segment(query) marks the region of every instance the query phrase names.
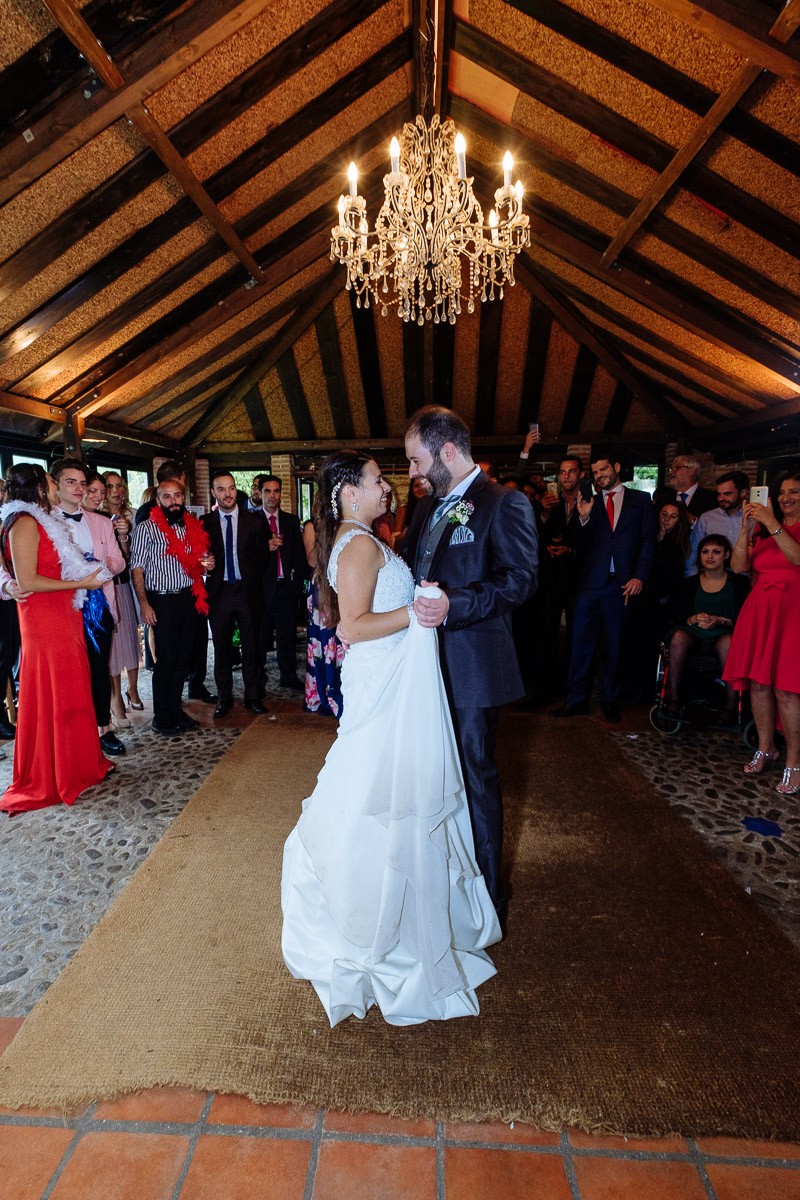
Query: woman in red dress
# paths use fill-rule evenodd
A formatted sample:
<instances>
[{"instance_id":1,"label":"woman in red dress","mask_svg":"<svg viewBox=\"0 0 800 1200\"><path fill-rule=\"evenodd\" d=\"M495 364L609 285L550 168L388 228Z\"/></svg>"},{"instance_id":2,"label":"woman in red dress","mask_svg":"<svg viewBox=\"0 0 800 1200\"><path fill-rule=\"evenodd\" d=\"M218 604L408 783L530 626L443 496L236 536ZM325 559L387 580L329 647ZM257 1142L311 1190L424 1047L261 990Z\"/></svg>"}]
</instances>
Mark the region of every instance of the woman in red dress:
<instances>
[{"instance_id":1,"label":"woman in red dress","mask_svg":"<svg viewBox=\"0 0 800 1200\"><path fill-rule=\"evenodd\" d=\"M114 767L101 753L93 706L81 608L88 589L98 589L108 574L103 567L87 575L88 564L70 536L65 520L50 512L58 496L55 482L38 465L18 464L10 470L8 482L9 503L4 506L0 546L4 563L16 581L22 644L20 672L21 685L13 780L0 801L0 810L11 814L61 803L72 804L83 790L101 781Z\"/></svg>"},{"instance_id":2,"label":"woman in red dress","mask_svg":"<svg viewBox=\"0 0 800 1200\"><path fill-rule=\"evenodd\" d=\"M753 586L735 628L723 678L739 691L750 688L752 708L760 744L751 762L744 767L745 774L756 775L777 761L778 751L775 742L775 720L777 708L786 742L786 766L776 791L787 796L800 792L800 468L785 473L778 481L776 503L743 505L742 530L733 551L731 565L734 572L752 568ZM754 538L751 534L756 525L761 526Z\"/></svg>"}]
</instances>

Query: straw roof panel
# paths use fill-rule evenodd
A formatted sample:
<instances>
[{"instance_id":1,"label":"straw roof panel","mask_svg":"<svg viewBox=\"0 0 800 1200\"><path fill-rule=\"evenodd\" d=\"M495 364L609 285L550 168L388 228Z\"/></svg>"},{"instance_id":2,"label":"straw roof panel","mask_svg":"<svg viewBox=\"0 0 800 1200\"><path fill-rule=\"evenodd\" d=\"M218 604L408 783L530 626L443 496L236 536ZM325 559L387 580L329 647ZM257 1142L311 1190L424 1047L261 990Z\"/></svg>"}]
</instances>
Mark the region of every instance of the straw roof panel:
<instances>
[{"instance_id":1,"label":"straw roof panel","mask_svg":"<svg viewBox=\"0 0 800 1200\"><path fill-rule=\"evenodd\" d=\"M406 70L402 68L389 76L368 93L349 106L331 121L322 125L309 136L225 199L221 206L229 220L236 222L248 213L266 198L287 186L312 165L330 154L333 148L356 136L363 129L406 98L409 92ZM366 164L385 163L387 151L384 146L377 148L357 164L360 170L373 169ZM346 185L347 163L331 165L341 169L341 176L328 185L328 194L332 197L335 211L335 193L342 191Z\"/></svg>"},{"instance_id":2,"label":"straw roof panel","mask_svg":"<svg viewBox=\"0 0 800 1200\"><path fill-rule=\"evenodd\" d=\"M348 402L354 433L357 437L366 436L369 432L369 425L359 364L357 346L348 293L342 292L333 300L333 310L338 330L340 347L348 397Z\"/></svg>"},{"instance_id":3,"label":"straw roof panel","mask_svg":"<svg viewBox=\"0 0 800 1200\"><path fill-rule=\"evenodd\" d=\"M100 186L139 153L143 146L142 138L125 122L117 122L68 157L0 208L0 261L4 261L51 224L53 220Z\"/></svg>"},{"instance_id":4,"label":"straw roof panel","mask_svg":"<svg viewBox=\"0 0 800 1200\"><path fill-rule=\"evenodd\" d=\"M727 138L714 147L704 160L704 164L746 192L759 198L796 222L800 222L800 187L796 176L783 169L767 158L732 138ZM800 90L796 94L797 114L797 126L800 130Z\"/></svg>"},{"instance_id":5,"label":"straw roof panel","mask_svg":"<svg viewBox=\"0 0 800 1200\"><path fill-rule=\"evenodd\" d=\"M565 406L578 355L579 345L558 323L554 321L550 335L546 367L542 384L539 413L539 421L542 428L549 434L562 428Z\"/></svg>"},{"instance_id":6,"label":"straw roof panel","mask_svg":"<svg viewBox=\"0 0 800 1200\"><path fill-rule=\"evenodd\" d=\"M264 379L259 382L259 391L263 400L274 438L278 440L296 437L296 429L276 370L273 368ZM214 435L217 440L222 440L215 430Z\"/></svg>"},{"instance_id":7,"label":"straw roof panel","mask_svg":"<svg viewBox=\"0 0 800 1200\"><path fill-rule=\"evenodd\" d=\"M405 428L405 395L403 361L403 324L397 315L396 309L390 309L385 318L380 315L380 310L371 305L376 334L381 381L389 435L395 437L402 436Z\"/></svg>"},{"instance_id":8,"label":"straw roof panel","mask_svg":"<svg viewBox=\"0 0 800 1200\"><path fill-rule=\"evenodd\" d=\"M469 314L465 311L457 318L454 351L454 364L452 398L452 407L471 429L475 426L477 378L480 336L480 304L474 314Z\"/></svg>"},{"instance_id":9,"label":"straw roof panel","mask_svg":"<svg viewBox=\"0 0 800 1200\"><path fill-rule=\"evenodd\" d=\"M157 279L179 259L190 254L204 244L210 232L205 221L198 221L144 259L133 269L105 288L95 293L90 300L76 308L28 347L3 365L12 377L21 378L56 354L65 349L143 287ZM157 310L151 307L144 316L146 325L155 318L152 314ZM103 355L111 343L105 342L102 348Z\"/></svg>"},{"instance_id":10,"label":"straw roof panel","mask_svg":"<svg viewBox=\"0 0 800 1200\"><path fill-rule=\"evenodd\" d=\"M618 381L599 362L595 370L582 424L586 428L590 430L602 430Z\"/></svg>"},{"instance_id":11,"label":"straw roof panel","mask_svg":"<svg viewBox=\"0 0 800 1200\"><path fill-rule=\"evenodd\" d=\"M274 308L285 299L321 277L327 270L328 263L324 260L319 260L256 301L228 321L201 337L189 343L185 348L166 358L121 388L115 395L106 411L111 413L114 409L125 405L184 369L254 321ZM282 323L278 323L260 336L270 338L281 328Z\"/></svg>"},{"instance_id":12,"label":"straw roof panel","mask_svg":"<svg viewBox=\"0 0 800 1200\"><path fill-rule=\"evenodd\" d=\"M623 433L628 434L637 433L650 434L658 429L659 422L650 409L641 402L634 398L627 415L623 427ZM692 413L687 409L682 411L687 420L692 420Z\"/></svg>"},{"instance_id":13,"label":"straw roof panel","mask_svg":"<svg viewBox=\"0 0 800 1200\"><path fill-rule=\"evenodd\" d=\"M293 349L294 357L310 413L316 436L320 438L334 438L336 435L316 330L312 325L294 344Z\"/></svg>"},{"instance_id":14,"label":"straw roof panel","mask_svg":"<svg viewBox=\"0 0 800 1200\"><path fill-rule=\"evenodd\" d=\"M745 101L745 105L752 114L790 138L797 140L798 134L798 86L788 80L773 77L769 86L764 92L751 102ZM793 43L797 43L797 34Z\"/></svg>"},{"instance_id":15,"label":"straw roof panel","mask_svg":"<svg viewBox=\"0 0 800 1200\"><path fill-rule=\"evenodd\" d=\"M152 114L163 128L169 129L267 54L310 19L323 7L323 0L295 0L290 4L273 2L266 5L261 13L240 30L214 48L150 96L147 103Z\"/></svg>"},{"instance_id":16,"label":"straw roof panel","mask_svg":"<svg viewBox=\"0 0 800 1200\"><path fill-rule=\"evenodd\" d=\"M14 62L49 34L56 28L55 23L46 7L35 0L1 0L0 5L0 27L2 34L0 41L0 69L4 69Z\"/></svg>"},{"instance_id":17,"label":"straw roof panel","mask_svg":"<svg viewBox=\"0 0 800 1200\"><path fill-rule=\"evenodd\" d=\"M527 341L531 302L530 294L520 284L505 289L498 363L493 433L516 433L518 424L527 350Z\"/></svg>"},{"instance_id":18,"label":"straw roof panel","mask_svg":"<svg viewBox=\"0 0 800 1200\"><path fill-rule=\"evenodd\" d=\"M219 170L246 149L258 142L360 64L374 52L403 31L402 5L394 4L382 8L306 66L291 76L290 86L279 87L255 103L191 155L188 162L202 179Z\"/></svg>"},{"instance_id":19,"label":"straw roof panel","mask_svg":"<svg viewBox=\"0 0 800 1200\"><path fill-rule=\"evenodd\" d=\"M230 441L248 443L253 440L253 428L243 404L238 404L212 432L207 439L209 443Z\"/></svg>"},{"instance_id":20,"label":"straw roof panel","mask_svg":"<svg viewBox=\"0 0 800 1200\"><path fill-rule=\"evenodd\" d=\"M697 116L655 90L648 87L553 31L533 21L501 0L481 0L480 4L470 4L470 20L496 39L530 60L538 63L576 89L594 98L674 146L678 146L692 133L698 122Z\"/></svg>"},{"instance_id":21,"label":"straw roof panel","mask_svg":"<svg viewBox=\"0 0 800 1200\"><path fill-rule=\"evenodd\" d=\"M536 256L547 269L557 272L565 279L637 323L686 351L741 379L744 388L749 386L757 391L783 395L787 389L756 363L744 359L719 347L635 301L631 300L604 284L537 247ZM796 394L789 385L786 399ZM589 319L596 324L600 319L589 313Z\"/></svg>"},{"instance_id":22,"label":"straw roof panel","mask_svg":"<svg viewBox=\"0 0 800 1200\"><path fill-rule=\"evenodd\" d=\"M140 315L102 343L99 347L72 363L43 386L32 391L33 396L45 398L88 370L98 361L108 355L218 277L229 267L229 262L224 258L218 260L163 300Z\"/></svg>"}]
</instances>

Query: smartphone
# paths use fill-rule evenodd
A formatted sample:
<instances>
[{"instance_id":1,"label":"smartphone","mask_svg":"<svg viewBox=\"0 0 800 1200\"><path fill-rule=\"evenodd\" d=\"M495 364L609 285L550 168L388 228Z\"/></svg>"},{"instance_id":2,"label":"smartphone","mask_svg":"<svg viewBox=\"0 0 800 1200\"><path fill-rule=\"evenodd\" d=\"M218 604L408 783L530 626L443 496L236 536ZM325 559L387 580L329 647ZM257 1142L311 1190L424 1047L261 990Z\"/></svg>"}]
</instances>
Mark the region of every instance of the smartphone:
<instances>
[{"instance_id":1,"label":"smartphone","mask_svg":"<svg viewBox=\"0 0 800 1200\"><path fill-rule=\"evenodd\" d=\"M751 504L767 505L769 498L769 490L767 486L753 486L750 490L750 494L749 498Z\"/></svg>"},{"instance_id":2,"label":"smartphone","mask_svg":"<svg viewBox=\"0 0 800 1200\"><path fill-rule=\"evenodd\" d=\"M547 490L548 494L552 495L557 497L559 493L558 485L558 481L553 480L547 482Z\"/></svg>"},{"instance_id":3,"label":"smartphone","mask_svg":"<svg viewBox=\"0 0 800 1200\"><path fill-rule=\"evenodd\" d=\"M528 426L528 433L539 433L539 422L530 422Z\"/></svg>"},{"instance_id":4,"label":"smartphone","mask_svg":"<svg viewBox=\"0 0 800 1200\"><path fill-rule=\"evenodd\" d=\"M579 489L582 500L585 502L592 500L594 494L592 484L589 479L581 479L579 483Z\"/></svg>"}]
</instances>

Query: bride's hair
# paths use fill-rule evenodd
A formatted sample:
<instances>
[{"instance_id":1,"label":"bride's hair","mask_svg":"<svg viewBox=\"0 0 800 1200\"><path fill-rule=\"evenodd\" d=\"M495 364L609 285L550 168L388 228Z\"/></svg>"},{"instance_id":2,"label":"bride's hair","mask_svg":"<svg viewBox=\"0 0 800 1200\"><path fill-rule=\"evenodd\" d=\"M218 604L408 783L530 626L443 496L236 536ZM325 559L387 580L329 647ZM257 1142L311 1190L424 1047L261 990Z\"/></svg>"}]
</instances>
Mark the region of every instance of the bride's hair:
<instances>
[{"instance_id":1,"label":"bride's hair","mask_svg":"<svg viewBox=\"0 0 800 1200\"><path fill-rule=\"evenodd\" d=\"M342 450L331 455L321 464L318 475L318 488L314 502L313 519L316 537L317 562L316 571L320 611L325 613L326 624L334 628L339 622L339 612L336 594L328 581L327 569L336 535L341 519L341 490L344 485L360 485L365 466L374 459L360 451Z\"/></svg>"}]
</instances>

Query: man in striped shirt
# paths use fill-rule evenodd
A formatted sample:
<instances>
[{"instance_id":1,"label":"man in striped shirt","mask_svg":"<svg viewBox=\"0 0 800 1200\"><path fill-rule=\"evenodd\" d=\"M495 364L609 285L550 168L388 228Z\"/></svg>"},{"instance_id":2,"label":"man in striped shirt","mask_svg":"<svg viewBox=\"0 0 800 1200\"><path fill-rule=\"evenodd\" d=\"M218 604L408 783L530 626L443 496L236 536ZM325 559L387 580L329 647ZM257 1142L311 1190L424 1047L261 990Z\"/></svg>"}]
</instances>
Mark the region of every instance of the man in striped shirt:
<instances>
[{"instance_id":1,"label":"man in striped shirt","mask_svg":"<svg viewBox=\"0 0 800 1200\"><path fill-rule=\"evenodd\" d=\"M196 622L195 598L192 592L193 579L184 568L176 555L169 552L168 538L152 515L137 524L133 532L130 563L133 583L138 599L143 623L153 628L156 658L152 679L153 705L152 729L166 736L178 735L198 725L181 707L183 682L190 669ZM190 540L185 521L185 491L183 483L177 480L169 480L159 484L154 514L160 510L171 532L188 551ZM214 568L213 556L209 554L197 560L206 572Z\"/></svg>"}]
</instances>

